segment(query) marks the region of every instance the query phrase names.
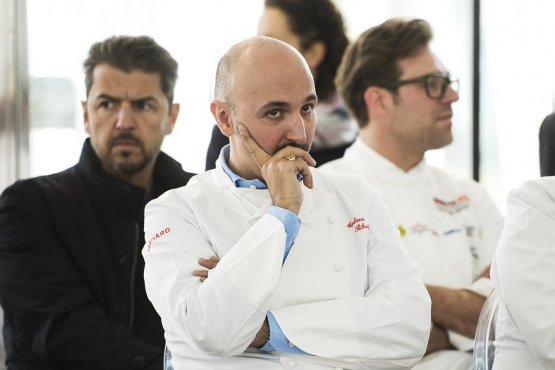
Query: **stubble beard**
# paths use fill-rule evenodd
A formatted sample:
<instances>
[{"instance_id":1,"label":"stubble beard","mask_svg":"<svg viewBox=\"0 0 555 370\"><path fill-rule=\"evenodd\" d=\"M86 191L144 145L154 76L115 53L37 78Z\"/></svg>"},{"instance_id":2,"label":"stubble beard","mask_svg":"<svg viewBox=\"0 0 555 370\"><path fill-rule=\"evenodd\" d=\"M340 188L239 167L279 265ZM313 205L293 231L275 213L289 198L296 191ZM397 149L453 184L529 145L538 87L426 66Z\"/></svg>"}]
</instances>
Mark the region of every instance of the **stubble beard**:
<instances>
[{"instance_id":1,"label":"stubble beard","mask_svg":"<svg viewBox=\"0 0 555 370\"><path fill-rule=\"evenodd\" d=\"M113 171L127 176L133 175L145 169L150 162L151 158L147 156L143 150L141 150L140 158L137 160L133 160L131 157L135 155L127 151L121 154L115 155L110 155L108 160L108 164Z\"/></svg>"},{"instance_id":2,"label":"stubble beard","mask_svg":"<svg viewBox=\"0 0 555 370\"><path fill-rule=\"evenodd\" d=\"M127 176L133 175L145 169L152 160L152 156L147 155L143 141L129 133L125 132L110 140L109 145L109 154L107 160L107 165L115 172ZM130 141L134 143L139 150L138 154L136 150L130 151L124 151L116 154L112 153L113 149L121 141Z\"/></svg>"}]
</instances>

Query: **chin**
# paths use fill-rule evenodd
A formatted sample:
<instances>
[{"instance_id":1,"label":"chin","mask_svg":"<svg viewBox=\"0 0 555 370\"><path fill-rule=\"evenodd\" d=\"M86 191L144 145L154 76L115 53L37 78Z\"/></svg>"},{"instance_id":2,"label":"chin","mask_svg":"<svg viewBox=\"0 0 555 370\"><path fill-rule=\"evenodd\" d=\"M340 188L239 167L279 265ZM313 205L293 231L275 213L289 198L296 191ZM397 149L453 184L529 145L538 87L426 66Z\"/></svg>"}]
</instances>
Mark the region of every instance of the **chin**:
<instances>
[{"instance_id":1,"label":"chin","mask_svg":"<svg viewBox=\"0 0 555 370\"><path fill-rule=\"evenodd\" d=\"M449 145L453 142L453 137L451 136L447 137L441 138L435 138L438 140L434 140L432 141L429 149L438 149L443 148Z\"/></svg>"},{"instance_id":2,"label":"chin","mask_svg":"<svg viewBox=\"0 0 555 370\"><path fill-rule=\"evenodd\" d=\"M144 157L139 159L132 159L126 158L128 159L117 158L112 162L111 167L118 173L126 175L132 175L137 173L143 170L147 166L148 162Z\"/></svg>"},{"instance_id":3,"label":"chin","mask_svg":"<svg viewBox=\"0 0 555 370\"><path fill-rule=\"evenodd\" d=\"M452 144L453 140L453 137L450 137L450 138L444 141L443 143L444 144L440 146L440 148L443 147L445 147L451 144Z\"/></svg>"}]
</instances>

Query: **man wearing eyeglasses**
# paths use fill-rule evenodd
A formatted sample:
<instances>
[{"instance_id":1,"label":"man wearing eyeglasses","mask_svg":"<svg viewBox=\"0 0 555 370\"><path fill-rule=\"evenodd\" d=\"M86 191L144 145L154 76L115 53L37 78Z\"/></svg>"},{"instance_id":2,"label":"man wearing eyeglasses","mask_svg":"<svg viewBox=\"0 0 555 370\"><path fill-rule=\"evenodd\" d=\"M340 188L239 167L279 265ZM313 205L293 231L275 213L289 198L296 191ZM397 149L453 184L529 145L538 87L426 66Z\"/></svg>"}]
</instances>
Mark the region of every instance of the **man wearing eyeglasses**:
<instances>
[{"instance_id":1,"label":"man wearing eyeglasses","mask_svg":"<svg viewBox=\"0 0 555 370\"><path fill-rule=\"evenodd\" d=\"M364 32L346 51L336 79L338 89L350 111L359 124L359 136L342 158L322 166L324 171L362 174L369 184L381 192L392 213L406 247L419 264L421 274L432 300L432 326L426 356L414 369L471 369L473 340L482 304L492 288L489 278L489 269L494 249L502 228L502 216L482 187L475 182L457 178L427 164L423 156L427 150L440 148L452 143L452 104L458 100L458 81L452 79L444 66L428 46L432 36L429 24L423 20L409 20L391 19Z\"/></svg>"}]
</instances>

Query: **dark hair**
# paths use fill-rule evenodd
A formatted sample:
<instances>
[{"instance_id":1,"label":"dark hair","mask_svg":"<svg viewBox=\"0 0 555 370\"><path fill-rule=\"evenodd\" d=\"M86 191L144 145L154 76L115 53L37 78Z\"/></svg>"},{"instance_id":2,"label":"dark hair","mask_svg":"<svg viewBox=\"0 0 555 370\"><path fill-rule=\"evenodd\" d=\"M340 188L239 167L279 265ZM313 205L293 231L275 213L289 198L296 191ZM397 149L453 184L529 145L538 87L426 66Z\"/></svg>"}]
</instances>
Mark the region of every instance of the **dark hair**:
<instances>
[{"instance_id":1,"label":"dark hair","mask_svg":"<svg viewBox=\"0 0 555 370\"><path fill-rule=\"evenodd\" d=\"M432 37L432 32L430 26L425 20L419 19L409 20L391 19L362 33L352 45L346 51L336 77L336 84L339 92L350 111L357 121L360 128L364 127L369 123L369 119L363 93L370 86L382 86L396 81L402 73L398 64L399 60L412 56L428 45Z\"/></svg>"},{"instance_id":2,"label":"dark hair","mask_svg":"<svg viewBox=\"0 0 555 370\"><path fill-rule=\"evenodd\" d=\"M301 47L306 50L315 42L322 41L326 48L326 54L316 70L315 86L319 99L325 100L331 97L336 91L334 79L343 54L349 42L345 30L341 14L332 1L328 0L265 0L265 7L274 7L279 9L287 15L289 29L300 39Z\"/></svg>"},{"instance_id":3,"label":"dark hair","mask_svg":"<svg viewBox=\"0 0 555 370\"><path fill-rule=\"evenodd\" d=\"M161 81L161 88L168 100L172 105L177 75L178 64L172 57L167 50L158 45L153 39L147 36L113 36L103 41L93 44L90 49L88 57L84 62L86 93L88 97L93 81L93 72L96 66L100 64L107 64L125 72L130 72L134 70L138 70L150 73L159 73Z\"/></svg>"}]
</instances>

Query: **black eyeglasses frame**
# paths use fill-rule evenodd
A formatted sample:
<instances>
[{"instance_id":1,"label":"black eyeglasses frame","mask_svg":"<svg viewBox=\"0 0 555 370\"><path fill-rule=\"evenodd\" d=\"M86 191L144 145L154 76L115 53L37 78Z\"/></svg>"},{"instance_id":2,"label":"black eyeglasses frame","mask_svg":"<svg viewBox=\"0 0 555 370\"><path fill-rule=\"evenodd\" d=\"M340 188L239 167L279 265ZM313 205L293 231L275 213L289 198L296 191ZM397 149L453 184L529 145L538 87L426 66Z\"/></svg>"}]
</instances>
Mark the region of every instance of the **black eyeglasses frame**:
<instances>
[{"instance_id":1,"label":"black eyeglasses frame","mask_svg":"<svg viewBox=\"0 0 555 370\"><path fill-rule=\"evenodd\" d=\"M417 78L406 80L400 80L387 84L380 86L384 88L392 90L397 90L399 87L410 84L415 84L419 83L424 85L426 94L428 98L433 99L440 100L444 98L446 92L449 85L454 91L458 93L458 88L459 80L455 79L451 80L450 76L441 75L434 73L430 73ZM431 88L428 81L432 78L436 79L439 78L443 80L440 91L439 95L435 95L431 92Z\"/></svg>"}]
</instances>

